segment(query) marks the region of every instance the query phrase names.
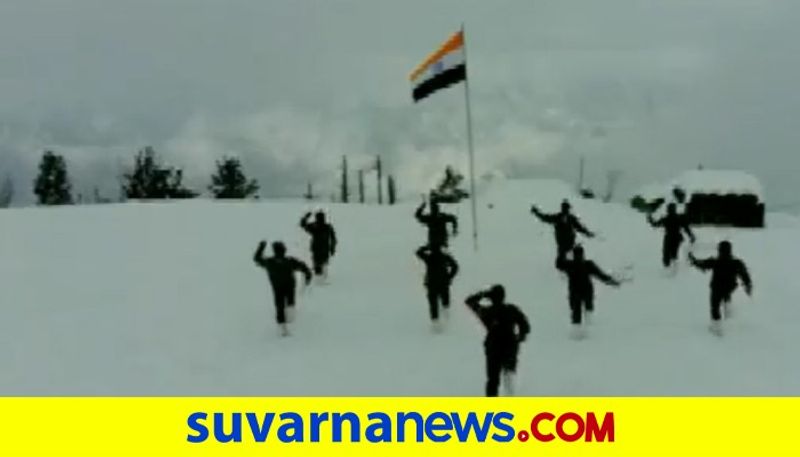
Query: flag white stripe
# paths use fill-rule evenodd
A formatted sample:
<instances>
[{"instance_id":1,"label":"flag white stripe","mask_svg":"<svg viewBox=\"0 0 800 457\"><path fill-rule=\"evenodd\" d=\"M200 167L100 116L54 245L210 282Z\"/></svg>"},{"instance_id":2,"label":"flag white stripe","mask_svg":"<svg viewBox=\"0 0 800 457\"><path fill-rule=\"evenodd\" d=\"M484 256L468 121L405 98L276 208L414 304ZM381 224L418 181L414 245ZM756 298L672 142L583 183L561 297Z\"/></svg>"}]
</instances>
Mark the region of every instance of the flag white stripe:
<instances>
[{"instance_id":1,"label":"flag white stripe","mask_svg":"<svg viewBox=\"0 0 800 457\"><path fill-rule=\"evenodd\" d=\"M446 54L439 60L428 66L412 83L415 86L420 84L427 80L432 78L439 74L440 72L448 70L457 66L465 64L465 58L463 48L459 48Z\"/></svg>"}]
</instances>

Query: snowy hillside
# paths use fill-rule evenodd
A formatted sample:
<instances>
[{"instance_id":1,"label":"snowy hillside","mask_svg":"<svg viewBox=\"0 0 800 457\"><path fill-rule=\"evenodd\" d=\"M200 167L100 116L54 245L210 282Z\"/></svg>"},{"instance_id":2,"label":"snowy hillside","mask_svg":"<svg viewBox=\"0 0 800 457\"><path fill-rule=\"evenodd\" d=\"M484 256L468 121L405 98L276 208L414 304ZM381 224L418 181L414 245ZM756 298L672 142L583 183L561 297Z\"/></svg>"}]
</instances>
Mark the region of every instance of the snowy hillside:
<instances>
[{"instance_id":1,"label":"snowy hillside","mask_svg":"<svg viewBox=\"0 0 800 457\"><path fill-rule=\"evenodd\" d=\"M267 277L250 259L259 240L284 239L291 254L307 259L307 238L297 226L307 202L216 203L199 201L170 204L137 204L0 211L0 395L482 395L484 382L483 329L463 305L465 295L498 281L507 285L508 299L528 313L534 330L520 355L519 395L800 395L800 305L800 285L795 277L800 250L800 222L788 216L771 215L766 231L699 230L698 255L713 254L716 240L729 236L736 254L748 262L756 284L752 302L739 291L734 298L736 313L721 340L708 333L708 277L683 265L676 278L666 277L660 266L660 234L648 227L641 215L625 207L589 201L573 201L576 214L603 238L585 243L587 256L611 271L633 263L634 281L617 290L597 285L597 312L587 340L570 341L565 282L553 268L555 248L551 231L528 213L534 200L543 210L554 211L569 189L550 180L497 183L479 200L481 243L478 255L471 250L469 204L449 209L459 214L463 232L451 249L463 269L453 288L454 308L445 334L431 334L421 279L423 269L412 253L426 235L412 217L415 203L390 207L332 205L328 208L340 238L340 250L332 266L329 286L314 286L299 295L299 311L291 338L278 337Z\"/></svg>"}]
</instances>

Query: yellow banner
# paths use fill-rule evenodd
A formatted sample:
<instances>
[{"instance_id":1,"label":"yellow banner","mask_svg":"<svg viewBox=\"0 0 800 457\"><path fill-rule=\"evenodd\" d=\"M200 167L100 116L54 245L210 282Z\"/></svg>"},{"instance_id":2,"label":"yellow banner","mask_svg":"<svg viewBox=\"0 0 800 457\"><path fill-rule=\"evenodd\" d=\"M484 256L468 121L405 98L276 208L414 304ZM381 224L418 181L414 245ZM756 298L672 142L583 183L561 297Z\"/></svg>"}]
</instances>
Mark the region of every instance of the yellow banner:
<instances>
[{"instance_id":1,"label":"yellow banner","mask_svg":"<svg viewBox=\"0 0 800 457\"><path fill-rule=\"evenodd\" d=\"M566 456L800 456L800 441L798 437L800 399L756 398L500 398L496 399L422 398L0 398L1 423L0 456L304 456L325 455L376 456Z\"/></svg>"}]
</instances>

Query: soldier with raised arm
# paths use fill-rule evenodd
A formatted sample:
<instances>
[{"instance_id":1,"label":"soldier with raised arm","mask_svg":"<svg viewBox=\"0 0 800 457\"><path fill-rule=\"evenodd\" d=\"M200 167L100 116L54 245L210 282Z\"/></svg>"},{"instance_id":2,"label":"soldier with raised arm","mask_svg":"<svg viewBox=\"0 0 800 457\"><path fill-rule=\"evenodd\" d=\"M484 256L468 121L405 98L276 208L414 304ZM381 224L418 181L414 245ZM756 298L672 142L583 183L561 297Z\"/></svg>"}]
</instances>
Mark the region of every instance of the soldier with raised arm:
<instances>
[{"instance_id":1,"label":"soldier with raised arm","mask_svg":"<svg viewBox=\"0 0 800 457\"><path fill-rule=\"evenodd\" d=\"M486 329L486 335L484 342L487 378L485 389L486 397L497 397L502 376L505 391L507 395L514 395L514 377L517 367L519 347L520 343L525 341L530 331L530 327L527 317L515 304L506 303L505 288L501 285L494 285L490 289L478 292L468 297L465 303L480 320ZM488 306L482 303L488 299Z\"/></svg>"},{"instance_id":2,"label":"soldier with raised arm","mask_svg":"<svg viewBox=\"0 0 800 457\"><path fill-rule=\"evenodd\" d=\"M280 328L281 336L289 336L287 322L293 321L294 313L296 286L295 273L300 272L304 275L306 284L310 282L312 276L311 271L305 263L293 257L286 255L286 247L280 240L272 244L273 255L269 257L264 257L264 251L267 245L266 241L261 241L253 257L254 262L260 267L266 270L271 285L273 290L274 304L276 311L276 320Z\"/></svg>"},{"instance_id":3,"label":"soldier with raised arm","mask_svg":"<svg viewBox=\"0 0 800 457\"><path fill-rule=\"evenodd\" d=\"M721 323L722 315L722 308L724 308L726 318L730 316L730 303L733 293L738 286L739 280L743 284L745 292L750 296L752 292L753 284L746 265L743 261L733 256L731 242L723 241L718 244L718 256L704 259L698 259L690 252L688 256L691 264L696 268L702 271L711 271L712 275L710 283L710 308L711 320L710 331L716 335L721 336L723 332Z\"/></svg>"},{"instance_id":4,"label":"soldier with raised arm","mask_svg":"<svg viewBox=\"0 0 800 457\"><path fill-rule=\"evenodd\" d=\"M440 211L439 203L432 201L428 204L429 208L428 214L423 213L426 203L424 200L415 212L415 217L418 222L426 226L428 231L428 245L448 246L449 238L448 226L451 227L453 236L457 236L458 232L458 220L454 215L446 213Z\"/></svg>"},{"instance_id":5,"label":"soldier with raised arm","mask_svg":"<svg viewBox=\"0 0 800 457\"><path fill-rule=\"evenodd\" d=\"M536 205L532 206L531 211L539 220L553 226L557 249L556 262L565 256L575 245L578 232L589 238L593 238L595 234L584 226L582 222L571 212L571 204L565 199L561 205L561 212L552 214L542 213Z\"/></svg>"}]
</instances>

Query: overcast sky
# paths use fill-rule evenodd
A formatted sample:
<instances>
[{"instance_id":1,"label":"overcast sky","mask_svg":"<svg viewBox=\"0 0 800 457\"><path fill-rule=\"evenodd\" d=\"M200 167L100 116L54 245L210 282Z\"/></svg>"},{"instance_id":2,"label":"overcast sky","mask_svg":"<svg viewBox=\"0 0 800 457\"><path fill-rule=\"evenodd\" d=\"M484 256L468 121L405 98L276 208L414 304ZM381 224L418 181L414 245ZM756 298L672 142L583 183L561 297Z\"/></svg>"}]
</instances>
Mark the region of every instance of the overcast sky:
<instances>
[{"instance_id":1,"label":"overcast sky","mask_svg":"<svg viewBox=\"0 0 800 457\"><path fill-rule=\"evenodd\" d=\"M369 156L381 153L405 193L419 193L448 162L466 168L463 88L456 86L415 106L411 101L407 73L464 21L466 26L478 173L500 170L511 176L551 175L575 180L579 155L586 155L588 183L601 188L608 170L621 169L626 190L694 167L747 169L766 184L768 201L774 205L794 204L800 163L800 2L789 0L551 0L315 0L1 0L0 5L0 173L12 175L21 198L30 199L30 185L42 149L52 148L67 158L76 191L88 193L97 185L108 196L118 195L117 178L138 148L153 144L171 164L183 167L191 185L205 187L215 159L224 154L240 156L249 173L261 181L263 195L300 194L309 179L330 194L341 154L348 154L352 166L367 165Z\"/></svg>"}]
</instances>

